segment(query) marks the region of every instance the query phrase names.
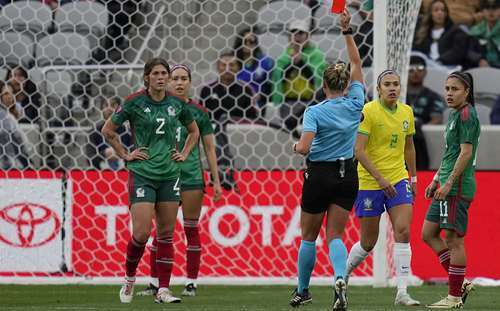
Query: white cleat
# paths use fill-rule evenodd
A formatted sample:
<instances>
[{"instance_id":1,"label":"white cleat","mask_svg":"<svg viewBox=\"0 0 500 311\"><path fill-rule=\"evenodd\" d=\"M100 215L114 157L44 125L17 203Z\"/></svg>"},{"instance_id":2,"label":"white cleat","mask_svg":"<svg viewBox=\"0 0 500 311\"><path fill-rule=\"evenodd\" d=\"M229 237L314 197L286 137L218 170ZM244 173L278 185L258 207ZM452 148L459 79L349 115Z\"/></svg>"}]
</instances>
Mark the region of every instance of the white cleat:
<instances>
[{"instance_id":1,"label":"white cleat","mask_svg":"<svg viewBox=\"0 0 500 311\"><path fill-rule=\"evenodd\" d=\"M167 288L160 288L158 291L158 292L155 299L155 303L180 303L181 301L181 299L173 296L171 291Z\"/></svg>"},{"instance_id":2,"label":"white cleat","mask_svg":"<svg viewBox=\"0 0 500 311\"><path fill-rule=\"evenodd\" d=\"M448 296L433 304L427 306L427 308L432 309L459 309L463 308L463 303L461 297L456 297Z\"/></svg>"},{"instance_id":3,"label":"white cleat","mask_svg":"<svg viewBox=\"0 0 500 311\"><path fill-rule=\"evenodd\" d=\"M196 284L190 283L186 285L182 293L182 296L188 296L192 297L196 296L196 294L197 286L195 285Z\"/></svg>"},{"instance_id":4,"label":"white cleat","mask_svg":"<svg viewBox=\"0 0 500 311\"><path fill-rule=\"evenodd\" d=\"M121 287L119 295L121 303L131 303L133 299L135 278L129 278L131 279L126 278L125 282Z\"/></svg>"},{"instance_id":5,"label":"white cleat","mask_svg":"<svg viewBox=\"0 0 500 311\"><path fill-rule=\"evenodd\" d=\"M347 287L346 282L341 278L340 278L336 280L335 285L335 290L333 310L336 311L346 311L347 309L347 297L346 293Z\"/></svg>"},{"instance_id":6,"label":"white cleat","mask_svg":"<svg viewBox=\"0 0 500 311\"><path fill-rule=\"evenodd\" d=\"M394 305L411 306L419 306L420 304L420 302L412 298L411 297L408 293L400 294L398 293L395 299Z\"/></svg>"},{"instance_id":7,"label":"white cleat","mask_svg":"<svg viewBox=\"0 0 500 311\"><path fill-rule=\"evenodd\" d=\"M464 279L462 286L462 301L464 305L470 292L475 291L474 286L470 280Z\"/></svg>"}]
</instances>

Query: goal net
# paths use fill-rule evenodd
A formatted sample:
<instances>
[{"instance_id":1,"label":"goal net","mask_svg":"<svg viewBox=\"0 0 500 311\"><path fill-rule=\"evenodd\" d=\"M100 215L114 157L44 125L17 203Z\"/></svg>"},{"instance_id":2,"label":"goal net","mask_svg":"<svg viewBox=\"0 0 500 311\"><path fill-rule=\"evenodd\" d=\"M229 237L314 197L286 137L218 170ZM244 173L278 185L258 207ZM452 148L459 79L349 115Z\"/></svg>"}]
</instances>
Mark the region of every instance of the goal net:
<instances>
[{"instance_id":1,"label":"goal net","mask_svg":"<svg viewBox=\"0 0 500 311\"><path fill-rule=\"evenodd\" d=\"M233 172L234 184L229 180L222 201L215 203L211 200L212 189L208 187L200 221L202 252L200 283L257 283L286 284L295 282L297 254L300 237L300 200L304 159L290 152L300 128L302 111L284 109L285 103L275 100L267 88L280 57L289 45L288 25L296 19L310 27L309 41L323 53L325 61L348 60L337 17L329 12L329 0L310 7L299 1L286 0L278 1L209 0L203 1L172 0L168 1L145 1L138 5L135 1L73 2L57 7L50 7L37 1L18 1L5 5L0 13L0 74L8 83L6 90L13 94L19 115L2 108L0 135L0 282L118 282L124 274L124 257L131 226L128 212L127 173L122 162L116 159L99 132L103 122L124 97L142 88L142 67L149 58L159 56L166 58L170 64L185 63L192 69L192 96L204 105L200 90L217 79L216 60L224 50L242 49L248 38L241 30L251 28L263 54L274 60L272 67L253 72L263 83L252 86L255 118L232 119L232 108L225 108L226 119L213 119L214 125L223 128L228 138L229 152L222 152L219 157L224 179ZM375 1L375 11L380 3L387 2L382 25L374 23L372 10L355 1L349 4L356 41L361 51L367 91L373 97L373 75L383 67L392 67L402 75L404 87L410 49L420 0L403 1ZM373 284L377 268L386 271L377 277L385 283L391 276L391 238L378 244L387 258L371 257L355 272L352 283ZM330 283L332 272L323 230L318 241L318 257L313 276L313 283ZM180 211L174 237L176 250L173 281L182 283L185 272L185 242ZM359 238L359 224L352 214L344 239L349 250ZM380 63L376 44L377 33L387 33L384 50L388 51ZM148 277L149 252L146 251L138 271L139 276ZM126 126L121 133L122 143L132 148L129 130ZM321 94L305 94L309 103L321 98ZM292 82L290 76L283 75L274 84ZM243 68L249 69L253 62L243 61ZM313 81L315 91L321 81ZM12 100L2 96L2 103Z\"/></svg>"}]
</instances>

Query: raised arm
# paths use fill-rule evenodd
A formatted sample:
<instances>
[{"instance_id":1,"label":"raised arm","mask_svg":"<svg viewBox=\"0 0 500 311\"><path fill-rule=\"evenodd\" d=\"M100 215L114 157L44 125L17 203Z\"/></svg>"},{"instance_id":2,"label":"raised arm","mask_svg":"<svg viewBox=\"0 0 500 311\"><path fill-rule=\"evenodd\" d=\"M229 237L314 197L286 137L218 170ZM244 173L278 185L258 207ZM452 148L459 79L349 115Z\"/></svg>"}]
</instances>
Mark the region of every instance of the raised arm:
<instances>
[{"instance_id":1,"label":"raised arm","mask_svg":"<svg viewBox=\"0 0 500 311\"><path fill-rule=\"evenodd\" d=\"M350 22L351 18L350 14L346 8L341 15L341 29L345 39L349 58L351 75L350 77L351 81L358 81L363 83L362 64L360 55L357 47L353 37L353 32L350 26Z\"/></svg>"}]
</instances>

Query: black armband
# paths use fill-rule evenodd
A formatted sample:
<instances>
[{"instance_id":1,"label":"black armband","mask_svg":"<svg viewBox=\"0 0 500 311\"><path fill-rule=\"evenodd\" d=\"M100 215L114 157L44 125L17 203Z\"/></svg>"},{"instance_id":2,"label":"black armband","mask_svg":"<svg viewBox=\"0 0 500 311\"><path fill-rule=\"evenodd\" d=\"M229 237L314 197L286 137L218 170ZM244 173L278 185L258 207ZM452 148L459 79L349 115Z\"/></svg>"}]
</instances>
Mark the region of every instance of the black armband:
<instances>
[{"instance_id":1,"label":"black armband","mask_svg":"<svg viewBox=\"0 0 500 311\"><path fill-rule=\"evenodd\" d=\"M345 35L353 35L353 30L350 26L346 31L342 31L342 34Z\"/></svg>"}]
</instances>

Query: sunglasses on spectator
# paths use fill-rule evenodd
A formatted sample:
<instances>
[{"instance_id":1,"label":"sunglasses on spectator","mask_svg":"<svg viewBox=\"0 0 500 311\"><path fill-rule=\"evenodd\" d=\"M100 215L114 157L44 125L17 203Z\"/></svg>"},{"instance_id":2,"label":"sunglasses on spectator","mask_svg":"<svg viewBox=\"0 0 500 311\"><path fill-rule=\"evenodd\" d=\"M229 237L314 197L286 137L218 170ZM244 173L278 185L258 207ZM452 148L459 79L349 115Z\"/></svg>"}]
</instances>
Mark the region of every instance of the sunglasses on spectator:
<instances>
[{"instance_id":1,"label":"sunglasses on spectator","mask_svg":"<svg viewBox=\"0 0 500 311\"><path fill-rule=\"evenodd\" d=\"M425 66L423 65L413 65L409 67L409 71L423 71L425 70Z\"/></svg>"}]
</instances>

